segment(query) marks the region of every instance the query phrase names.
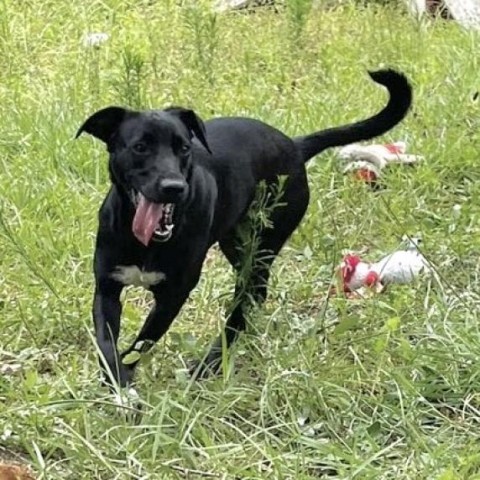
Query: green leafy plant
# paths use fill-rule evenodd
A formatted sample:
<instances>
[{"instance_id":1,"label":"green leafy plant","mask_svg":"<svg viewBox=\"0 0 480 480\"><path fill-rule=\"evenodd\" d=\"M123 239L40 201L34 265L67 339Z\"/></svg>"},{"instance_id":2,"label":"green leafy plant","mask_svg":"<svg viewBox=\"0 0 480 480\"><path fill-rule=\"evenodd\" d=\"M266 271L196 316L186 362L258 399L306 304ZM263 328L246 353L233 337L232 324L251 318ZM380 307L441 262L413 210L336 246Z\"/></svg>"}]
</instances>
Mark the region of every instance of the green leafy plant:
<instances>
[{"instance_id":1,"label":"green leafy plant","mask_svg":"<svg viewBox=\"0 0 480 480\"><path fill-rule=\"evenodd\" d=\"M194 64L201 74L206 78L210 85L213 84L215 76L215 59L219 41L219 35L217 17L216 13L203 5L202 2L192 1L183 6L184 13L183 15L188 34L187 38L192 42L194 50Z\"/></svg>"},{"instance_id":2,"label":"green leafy plant","mask_svg":"<svg viewBox=\"0 0 480 480\"><path fill-rule=\"evenodd\" d=\"M140 50L130 46L126 46L123 51L122 56L122 68L120 78L116 85L121 101L133 108L143 108L145 105L144 88L144 84L146 73L146 64L144 56Z\"/></svg>"},{"instance_id":3,"label":"green leafy plant","mask_svg":"<svg viewBox=\"0 0 480 480\"><path fill-rule=\"evenodd\" d=\"M292 40L292 45L297 46L308 19L308 15L312 6L312 0L286 0L286 9L289 27Z\"/></svg>"}]
</instances>

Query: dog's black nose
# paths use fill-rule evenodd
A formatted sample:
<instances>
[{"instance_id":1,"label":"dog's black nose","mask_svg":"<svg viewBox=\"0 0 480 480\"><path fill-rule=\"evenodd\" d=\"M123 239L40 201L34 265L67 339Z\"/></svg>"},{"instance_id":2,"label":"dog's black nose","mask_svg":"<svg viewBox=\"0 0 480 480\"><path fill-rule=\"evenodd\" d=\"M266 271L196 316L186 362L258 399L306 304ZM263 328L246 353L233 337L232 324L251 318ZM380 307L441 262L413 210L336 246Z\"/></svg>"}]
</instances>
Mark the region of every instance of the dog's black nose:
<instances>
[{"instance_id":1,"label":"dog's black nose","mask_svg":"<svg viewBox=\"0 0 480 480\"><path fill-rule=\"evenodd\" d=\"M181 198L186 190L187 186L186 182L182 180L170 179L162 179L159 184L162 194L166 197L171 201L175 201Z\"/></svg>"}]
</instances>

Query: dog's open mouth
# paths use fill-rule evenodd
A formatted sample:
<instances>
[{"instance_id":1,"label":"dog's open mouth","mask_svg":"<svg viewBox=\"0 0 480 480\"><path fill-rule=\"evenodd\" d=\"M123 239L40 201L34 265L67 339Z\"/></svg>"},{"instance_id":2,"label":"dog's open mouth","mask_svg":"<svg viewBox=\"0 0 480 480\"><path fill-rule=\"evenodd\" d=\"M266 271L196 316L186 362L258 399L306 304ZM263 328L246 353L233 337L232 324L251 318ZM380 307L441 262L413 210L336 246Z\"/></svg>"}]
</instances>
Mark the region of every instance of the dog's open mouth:
<instances>
[{"instance_id":1,"label":"dog's open mouth","mask_svg":"<svg viewBox=\"0 0 480 480\"><path fill-rule=\"evenodd\" d=\"M170 203L165 204L152 202L146 199L143 194L132 191L131 196L133 202L136 210L132 225L132 231L136 238L147 247L151 240L162 242L168 241L172 235L174 226L173 222L174 204Z\"/></svg>"}]
</instances>

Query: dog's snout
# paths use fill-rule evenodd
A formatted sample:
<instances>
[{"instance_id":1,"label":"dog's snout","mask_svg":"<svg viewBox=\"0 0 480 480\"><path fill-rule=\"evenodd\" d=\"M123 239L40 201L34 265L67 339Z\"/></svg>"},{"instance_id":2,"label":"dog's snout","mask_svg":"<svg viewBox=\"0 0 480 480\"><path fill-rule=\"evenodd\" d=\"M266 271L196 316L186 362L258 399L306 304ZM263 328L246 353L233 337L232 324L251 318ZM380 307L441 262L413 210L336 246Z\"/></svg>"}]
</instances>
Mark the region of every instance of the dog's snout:
<instances>
[{"instance_id":1,"label":"dog's snout","mask_svg":"<svg viewBox=\"0 0 480 480\"><path fill-rule=\"evenodd\" d=\"M185 191L187 186L185 181L181 180L173 179L162 179L159 184L162 194L169 198L173 200L178 199L182 197Z\"/></svg>"}]
</instances>

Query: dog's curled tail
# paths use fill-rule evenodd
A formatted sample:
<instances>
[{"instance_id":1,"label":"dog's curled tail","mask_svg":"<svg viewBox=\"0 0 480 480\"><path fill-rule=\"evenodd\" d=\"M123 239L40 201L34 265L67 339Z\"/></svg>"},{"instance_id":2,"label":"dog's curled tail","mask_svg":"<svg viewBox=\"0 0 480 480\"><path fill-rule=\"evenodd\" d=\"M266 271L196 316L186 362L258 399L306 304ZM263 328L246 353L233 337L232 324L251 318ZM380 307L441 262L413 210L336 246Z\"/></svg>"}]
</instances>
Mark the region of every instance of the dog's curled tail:
<instances>
[{"instance_id":1,"label":"dog's curled tail","mask_svg":"<svg viewBox=\"0 0 480 480\"><path fill-rule=\"evenodd\" d=\"M342 126L323 130L309 135L294 138L295 143L300 152L302 157L305 162L329 147L341 146L373 138L385 133L401 121L406 115L412 103L412 89L407 79L403 74L390 69L368 72L371 78L377 83L387 87L390 97L388 103L379 113L365 120Z\"/></svg>"}]
</instances>

